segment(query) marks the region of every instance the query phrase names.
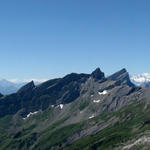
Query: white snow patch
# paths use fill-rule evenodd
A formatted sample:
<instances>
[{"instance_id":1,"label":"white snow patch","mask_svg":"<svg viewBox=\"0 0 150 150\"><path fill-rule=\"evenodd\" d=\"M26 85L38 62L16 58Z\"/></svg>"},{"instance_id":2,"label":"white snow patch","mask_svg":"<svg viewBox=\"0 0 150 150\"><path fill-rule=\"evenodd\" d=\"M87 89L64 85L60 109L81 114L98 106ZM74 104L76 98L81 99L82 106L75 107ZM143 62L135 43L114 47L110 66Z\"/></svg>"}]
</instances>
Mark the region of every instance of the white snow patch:
<instances>
[{"instance_id":1,"label":"white snow patch","mask_svg":"<svg viewBox=\"0 0 150 150\"><path fill-rule=\"evenodd\" d=\"M94 103L98 103L102 100L93 100Z\"/></svg>"},{"instance_id":2,"label":"white snow patch","mask_svg":"<svg viewBox=\"0 0 150 150\"><path fill-rule=\"evenodd\" d=\"M62 110L64 106L63 104L59 104L56 108L59 108L59 106Z\"/></svg>"},{"instance_id":3,"label":"white snow patch","mask_svg":"<svg viewBox=\"0 0 150 150\"><path fill-rule=\"evenodd\" d=\"M54 105L51 105L52 108L54 108Z\"/></svg>"},{"instance_id":4,"label":"white snow patch","mask_svg":"<svg viewBox=\"0 0 150 150\"><path fill-rule=\"evenodd\" d=\"M94 95L91 95L92 98Z\"/></svg>"},{"instance_id":5,"label":"white snow patch","mask_svg":"<svg viewBox=\"0 0 150 150\"><path fill-rule=\"evenodd\" d=\"M93 115L88 118L90 119L94 118L94 115Z\"/></svg>"},{"instance_id":6,"label":"white snow patch","mask_svg":"<svg viewBox=\"0 0 150 150\"><path fill-rule=\"evenodd\" d=\"M102 91L104 92L98 92L99 95L105 95L109 92L106 90Z\"/></svg>"},{"instance_id":7,"label":"white snow patch","mask_svg":"<svg viewBox=\"0 0 150 150\"><path fill-rule=\"evenodd\" d=\"M63 104L60 104L60 108L63 109Z\"/></svg>"},{"instance_id":8,"label":"white snow patch","mask_svg":"<svg viewBox=\"0 0 150 150\"><path fill-rule=\"evenodd\" d=\"M24 119L23 117L24 120L28 118L33 115L37 114L39 112L37 111L33 112L30 112Z\"/></svg>"}]
</instances>

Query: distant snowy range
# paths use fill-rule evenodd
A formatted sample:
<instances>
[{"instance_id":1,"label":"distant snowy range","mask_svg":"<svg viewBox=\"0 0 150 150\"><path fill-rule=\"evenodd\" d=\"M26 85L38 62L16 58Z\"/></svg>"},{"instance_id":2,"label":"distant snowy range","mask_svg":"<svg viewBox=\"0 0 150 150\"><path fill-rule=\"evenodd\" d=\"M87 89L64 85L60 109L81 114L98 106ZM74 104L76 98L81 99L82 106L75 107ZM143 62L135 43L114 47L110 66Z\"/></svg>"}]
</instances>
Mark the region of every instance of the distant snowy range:
<instances>
[{"instance_id":1,"label":"distant snowy range","mask_svg":"<svg viewBox=\"0 0 150 150\"><path fill-rule=\"evenodd\" d=\"M133 75L135 76L130 76L131 81L138 86L140 86L146 88L150 88L150 74L148 73L142 73L144 74Z\"/></svg>"},{"instance_id":2,"label":"distant snowy range","mask_svg":"<svg viewBox=\"0 0 150 150\"><path fill-rule=\"evenodd\" d=\"M4 95L11 94L16 92L23 86L29 82L33 80L35 85L37 85L45 81L47 80L45 79L39 79L41 80L35 79L30 79L21 81L20 79L20 81L15 79L12 80L0 79L0 93Z\"/></svg>"}]
</instances>

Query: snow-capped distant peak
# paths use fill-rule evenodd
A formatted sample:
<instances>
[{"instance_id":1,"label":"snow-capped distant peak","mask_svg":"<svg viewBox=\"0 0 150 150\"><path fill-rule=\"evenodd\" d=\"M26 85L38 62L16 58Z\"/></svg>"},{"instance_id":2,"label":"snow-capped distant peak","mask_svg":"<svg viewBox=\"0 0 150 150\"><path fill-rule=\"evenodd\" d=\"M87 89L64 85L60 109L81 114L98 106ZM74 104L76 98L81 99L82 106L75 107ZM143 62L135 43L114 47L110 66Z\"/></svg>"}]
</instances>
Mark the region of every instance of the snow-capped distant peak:
<instances>
[{"instance_id":1,"label":"snow-capped distant peak","mask_svg":"<svg viewBox=\"0 0 150 150\"><path fill-rule=\"evenodd\" d=\"M150 74L148 73L142 73L144 74L140 74L132 76L131 77L131 81L134 83L139 85L146 82L150 82Z\"/></svg>"}]
</instances>

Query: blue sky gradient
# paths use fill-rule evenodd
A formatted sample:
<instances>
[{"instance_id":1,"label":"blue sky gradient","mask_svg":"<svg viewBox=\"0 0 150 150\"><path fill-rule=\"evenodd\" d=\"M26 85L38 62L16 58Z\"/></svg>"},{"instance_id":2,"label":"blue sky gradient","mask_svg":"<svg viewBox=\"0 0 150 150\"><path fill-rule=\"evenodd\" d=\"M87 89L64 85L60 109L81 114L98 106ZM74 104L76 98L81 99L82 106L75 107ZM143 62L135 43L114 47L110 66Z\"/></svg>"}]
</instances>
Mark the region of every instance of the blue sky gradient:
<instances>
[{"instance_id":1,"label":"blue sky gradient","mask_svg":"<svg viewBox=\"0 0 150 150\"><path fill-rule=\"evenodd\" d=\"M45 78L47 79L56 77L60 77L71 72L82 72L89 73L97 67L99 67L108 75L117 71L122 68L126 68L130 74L134 74L146 72L150 72L150 0L90 0L2 0L0 3L0 50L1 78L11 79L15 78L19 79L32 78Z\"/></svg>"}]
</instances>

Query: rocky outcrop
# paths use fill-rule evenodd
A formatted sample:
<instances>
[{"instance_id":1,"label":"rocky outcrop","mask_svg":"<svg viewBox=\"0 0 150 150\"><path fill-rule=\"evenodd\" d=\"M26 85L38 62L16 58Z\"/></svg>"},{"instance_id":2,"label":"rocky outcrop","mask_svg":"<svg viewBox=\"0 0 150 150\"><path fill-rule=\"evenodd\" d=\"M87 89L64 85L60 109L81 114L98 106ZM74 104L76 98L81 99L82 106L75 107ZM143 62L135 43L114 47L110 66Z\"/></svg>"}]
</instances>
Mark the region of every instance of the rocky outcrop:
<instances>
[{"instance_id":1,"label":"rocky outcrop","mask_svg":"<svg viewBox=\"0 0 150 150\"><path fill-rule=\"evenodd\" d=\"M99 69L101 68L97 68L96 70L91 73L91 75L94 79L101 80L105 78L104 73Z\"/></svg>"},{"instance_id":2,"label":"rocky outcrop","mask_svg":"<svg viewBox=\"0 0 150 150\"><path fill-rule=\"evenodd\" d=\"M108 80L116 81L121 82L119 83L123 85L134 86L134 85L130 80L129 74L128 73L125 68L123 69L108 77Z\"/></svg>"}]
</instances>

